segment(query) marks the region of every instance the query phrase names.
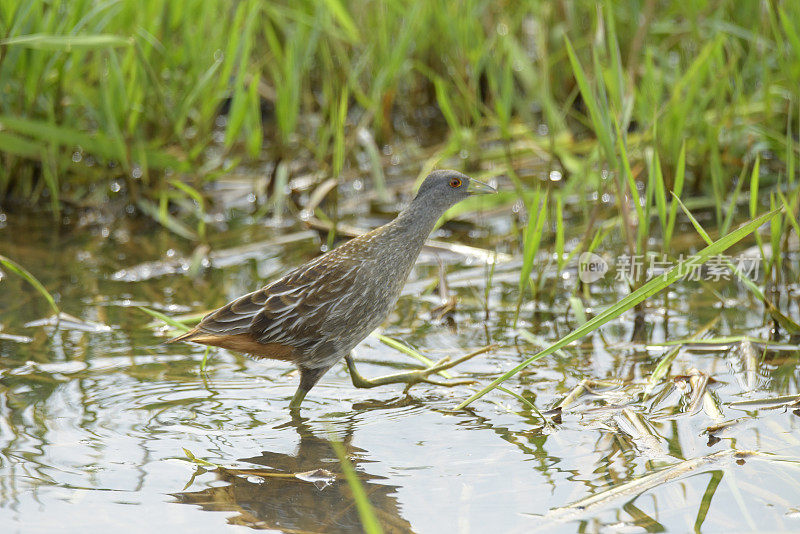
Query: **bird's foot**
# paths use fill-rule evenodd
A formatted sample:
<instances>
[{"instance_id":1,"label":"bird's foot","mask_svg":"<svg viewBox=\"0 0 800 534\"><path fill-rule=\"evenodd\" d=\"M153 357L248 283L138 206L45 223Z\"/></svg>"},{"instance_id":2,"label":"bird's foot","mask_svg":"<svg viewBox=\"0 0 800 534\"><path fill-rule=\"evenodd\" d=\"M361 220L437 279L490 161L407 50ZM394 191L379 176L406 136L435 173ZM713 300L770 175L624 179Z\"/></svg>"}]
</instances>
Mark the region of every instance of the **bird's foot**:
<instances>
[{"instance_id":1,"label":"bird's foot","mask_svg":"<svg viewBox=\"0 0 800 534\"><path fill-rule=\"evenodd\" d=\"M476 381L468 379L458 380L451 379L446 381L434 380L429 376L452 368L459 364L494 348L494 345L490 345L451 361L449 357L441 359L428 368L392 374L369 379L363 376L357 371L352 354L345 355L345 360L348 367L353 385L358 388L372 388L392 384L406 384L405 393L414 385L424 383L449 387L471 384Z\"/></svg>"}]
</instances>

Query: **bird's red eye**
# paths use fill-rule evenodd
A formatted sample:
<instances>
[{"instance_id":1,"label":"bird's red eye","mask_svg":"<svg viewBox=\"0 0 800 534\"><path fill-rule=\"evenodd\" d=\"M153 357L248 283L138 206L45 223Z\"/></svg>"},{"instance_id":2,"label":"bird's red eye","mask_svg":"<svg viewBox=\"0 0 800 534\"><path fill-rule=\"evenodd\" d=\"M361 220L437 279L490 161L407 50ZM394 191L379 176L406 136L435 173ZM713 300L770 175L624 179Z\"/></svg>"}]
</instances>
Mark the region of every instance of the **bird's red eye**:
<instances>
[{"instance_id":1,"label":"bird's red eye","mask_svg":"<svg viewBox=\"0 0 800 534\"><path fill-rule=\"evenodd\" d=\"M452 178L449 183L450 186L454 188L457 188L461 186L462 185L462 181L458 178Z\"/></svg>"}]
</instances>

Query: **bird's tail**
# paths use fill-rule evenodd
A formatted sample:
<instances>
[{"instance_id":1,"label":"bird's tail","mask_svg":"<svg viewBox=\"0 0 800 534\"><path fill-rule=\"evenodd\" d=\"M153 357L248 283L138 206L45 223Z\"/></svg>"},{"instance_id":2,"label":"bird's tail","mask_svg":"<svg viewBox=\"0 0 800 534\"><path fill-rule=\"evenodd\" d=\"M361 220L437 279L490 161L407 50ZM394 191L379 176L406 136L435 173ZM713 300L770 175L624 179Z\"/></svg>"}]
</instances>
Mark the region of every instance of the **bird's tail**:
<instances>
[{"instance_id":1,"label":"bird's tail","mask_svg":"<svg viewBox=\"0 0 800 534\"><path fill-rule=\"evenodd\" d=\"M201 333L198 328L194 328L186 332L168 340L163 343L168 344L181 341L190 341L199 334Z\"/></svg>"}]
</instances>

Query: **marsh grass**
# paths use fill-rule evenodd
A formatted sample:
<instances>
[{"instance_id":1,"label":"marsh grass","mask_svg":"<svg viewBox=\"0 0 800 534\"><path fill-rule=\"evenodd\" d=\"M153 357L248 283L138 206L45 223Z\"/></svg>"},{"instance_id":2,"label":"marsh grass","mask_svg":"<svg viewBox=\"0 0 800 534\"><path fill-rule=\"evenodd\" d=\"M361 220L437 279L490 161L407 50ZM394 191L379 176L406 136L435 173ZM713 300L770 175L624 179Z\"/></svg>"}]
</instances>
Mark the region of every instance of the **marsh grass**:
<instances>
[{"instance_id":1,"label":"marsh grass","mask_svg":"<svg viewBox=\"0 0 800 534\"><path fill-rule=\"evenodd\" d=\"M514 323L518 320L521 305L529 288L536 288L531 283L531 276L535 259L541 242L546 217L549 195L547 191L543 196L538 189L534 193L533 199L528 205L528 223L523 235L523 261L519 276L518 297Z\"/></svg>"},{"instance_id":2,"label":"marsh grass","mask_svg":"<svg viewBox=\"0 0 800 534\"><path fill-rule=\"evenodd\" d=\"M522 154L512 146L521 140L560 160L568 174L599 168L613 173L627 235L645 207L636 186L642 163L660 167L662 191L677 189L681 154L693 193L712 198L717 224L723 223L725 200L742 161L768 149L789 164L785 132L800 64L800 8L793 2L776 6L726 1L703 7L672 5L642 19L641 6L633 2L578 2L564 13L542 0L503 5L471 0L457 7L445 2L261 2L250 0L235 3L191 1L178 4L161 0L104 3L18 2L0 1L0 151L0 195L29 200L48 200L56 212L65 200L77 200L116 177L123 179L131 198L146 197L160 206L156 220L166 224L163 207L182 194L204 210L189 190L174 187L175 178L202 192L204 183L238 162L264 157L281 160L308 154L333 178L354 165L361 153L375 160L375 151L358 142L359 130L371 131L377 147L398 142L411 131L432 130L446 145L437 160L462 152L469 167L482 165L481 140L494 131L502 142L507 173L519 192L533 187L535 177L513 171ZM602 172L587 173L582 192L603 185ZM223 106L227 109L220 146L214 138ZM649 190L642 197L660 203L668 196ZM640 225L637 236L630 235L632 248L647 235ZM203 240L199 227L185 238ZM588 162L574 159L577 152L588 155ZM382 174L372 172L380 189Z\"/></svg>"},{"instance_id":3,"label":"marsh grass","mask_svg":"<svg viewBox=\"0 0 800 534\"><path fill-rule=\"evenodd\" d=\"M303 211L290 192L295 159L320 173L308 204L317 219L329 223L328 246L335 244L339 214L336 186L355 176L370 175L379 201L390 200L392 188L382 170L391 166L387 154L406 150L420 156L405 174L421 180L433 167L459 166L478 178L503 177L502 191L491 199L464 202L447 213L442 222L469 216L477 210L523 207L506 246L520 263L513 323L517 326L526 302L556 301L559 284L546 284L541 257L554 258L558 274L564 274L575 254L614 248L620 241L629 254L674 256L687 250L676 242L689 221L707 245L699 255L717 254L752 232L767 276L763 283L739 278L777 324L794 334L798 323L770 292L784 292L798 272L784 254L800 229L797 162L800 109L796 88L800 70L800 4L721 1L705 5L668 4L650 12L638 2L574 2L566 10L542 0L512 3L423 1L223 2L147 0L102 3L0 2L0 198L45 202L57 214L62 205L90 197L116 178L133 206L188 242L207 241L208 185L242 162L274 162L267 201L254 211L257 218ZM593 317L587 311L592 294L587 285L571 287L566 301L578 325L555 345L536 338L545 348L528 363L594 330L678 280L672 276L631 287L616 305ZM772 221L768 232L753 232L766 219ZM489 316L489 283L483 298ZM731 232L746 217L751 222Z\"/></svg>"},{"instance_id":4,"label":"marsh grass","mask_svg":"<svg viewBox=\"0 0 800 534\"><path fill-rule=\"evenodd\" d=\"M438 402L434 386L413 407L436 413L443 407L469 408L452 419L477 416L481 423L462 428L491 429L549 474L548 458L561 456L560 440L578 451L578 465L559 459L560 471L581 469L590 453L604 458L583 483L588 496L550 510L537 525L586 520L614 502L646 529L659 530L658 520L677 510L659 496L654 520L634 497L705 470L712 475L696 500L695 530L726 524L708 514L718 487L757 502L769 502L784 521L785 489L754 488L736 466L741 487L725 464L751 456L730 451L697 455L698 424L710 439L741 424L743 433L723 435L733 450L745 446L752 427L779 427L777 436L789 436L794 422L759 414L767 406L800 416L797 391L799 182L796 169L800 126L800 3L720 1L698 4L638 2L528 0L511 3L336 0L283 2L237 1L0 2L0 230L18 202L35 202L57 215L114 201L129 204L175 235L133 255L112 236L97 266L119 268L118 251L149 264L167 247L191 252L192 276L137 280L133 291L113 277L94 291L110 297L89 303L82 287L73 301L107 319L117 300L147 303L151 329L163 322L182 331L204 314L171 318L159 311L178 301L209 309L317 253L317 243L334 246L354 217L363 228L389 219L403 196L433 168L454 167L500 187L497 195L470 199L450 209L436 226L444 241L473 246L444 270L423 262L414 270L419 293L404 296L379 342L428 366L432 355L478 343L503 345L472 369L482 389L457 388ZM216 191L236 166L267 170L269 181L243 222L250 230L263 224L293 233L303 220L321 233L301 256L295 239L257 268L249 255L199 273L203 260L259 234L226 232L222 226L242 224L237 214L219 223ZM590 285L575 278L575 256L583 252L663 258L674 263L690 254L696 266L724 253L757 255L760 276L751 278L723 259L732 283L681 285L679 269L630 283L609 277ZM10 238L0 268L27 281L59 314L63 273L36 281L38 257ZM175 385L174 357L153 363L153 350L193 351L187 346L153 349L141 337L127 337L128 303L109 338L129 340L132 355L146 354L146 365L121 363L126 372L159 372ZM336 450L366 531L377 531L381 502L365 491L342 450ZM356 427L396 405L396 391L351 398ZM450 290L452 328L427 326L431 290L446 279ZM51 325L26 301L6 314L4 335L24 326ZM343 404L338 393L326 404L307 405L335 417ZM115 197L105 192L111 182L123 187ZM265 409L260 391L253 412ZM241 410L238 387L232 410ZM88 348L106 347L99 336ZM625 514L608 515L617 526ZM181 395L181 410L194 399Z\"/></svg>"},{"instance_id":5,"label":"marsh grass","mask_svg":"<svg viewBox=\"0 0 800 534\"><path fill-rule=\"evenodd\" d=\"M614 305L610 306L568 334L538 353L532 356L494 380L487 386L457 406L457 409L462 409L513 376L532 363L548 355L604 325L641 302L664 289L681 278L684 274L679 267L675 266L661 276L653 278ZM761 215L745 224L701 250L694 256L693 264L701 265L710 258L723 252L742 239L755 231L762 225L774 219L780 210L776 210Z\"/></svg>"}]
</instances>

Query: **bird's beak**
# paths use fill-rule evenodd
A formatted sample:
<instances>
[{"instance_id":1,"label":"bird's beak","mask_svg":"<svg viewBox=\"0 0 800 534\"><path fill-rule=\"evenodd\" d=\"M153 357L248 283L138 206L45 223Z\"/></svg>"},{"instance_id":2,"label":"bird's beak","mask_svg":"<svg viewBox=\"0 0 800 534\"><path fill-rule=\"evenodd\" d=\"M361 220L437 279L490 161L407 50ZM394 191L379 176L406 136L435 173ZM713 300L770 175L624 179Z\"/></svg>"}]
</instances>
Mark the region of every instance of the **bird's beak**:
<instances>
[{"instance_id":1,"label":"bird's beak","mask_svg":"<svg viewBox=\"0 0 800 534\"><path fill-rule=\"evenodd\" d=\"M469 194L483 194L496 193L497 191L495 188L485 183L478 181L474 179L470 178L469 183L467 190Z\"/></svg>"}]
</instances>

